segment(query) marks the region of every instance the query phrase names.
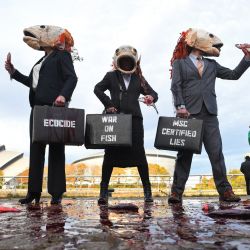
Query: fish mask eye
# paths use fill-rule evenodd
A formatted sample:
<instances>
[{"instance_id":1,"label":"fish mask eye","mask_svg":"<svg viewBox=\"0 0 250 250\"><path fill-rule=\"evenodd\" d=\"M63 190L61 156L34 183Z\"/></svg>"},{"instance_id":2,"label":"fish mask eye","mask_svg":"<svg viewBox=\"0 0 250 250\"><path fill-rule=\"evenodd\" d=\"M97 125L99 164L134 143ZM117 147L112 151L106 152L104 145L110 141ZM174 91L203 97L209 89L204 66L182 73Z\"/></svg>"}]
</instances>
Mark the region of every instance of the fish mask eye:
<instances>
[{"instance_id":1,"label":"fish mask eye","mask_svg":"<svg viewBox=\"0 0 250 250\"><path fill-rule=\"evenodd\" d=\"M134 48L132 48L132 54L135 55L137 54L137 50Z\"/></svg>"},{"instance_id":2,"label":"fish mask eye","mask_svg":"<svg viewBox=\"0 0 250 250\"><path fill-rule=\"evenodd\" d=\"M45 27L45 25L41 25L40 28L44 29Z\"/></svg>"},{"instance_id":3,"label":"fish mask eye","mask_svg":"<svg viewBox=\"0 0 250 250\"><path fill-rule=\"evenodd\" d=\"M119 53L119 49L120 48L116 49L115 54L118 55Z\"/></svg>"},{"instance_id":4,"label":"fish mask eye","mask_svg":"<svg viewBox=\"0 0 250 250\"><path fill-rule=\"evenodd\" d=\"M214 35L210 33L209 36L209 37L214 38Z\"/></svg>"}]
</instances>

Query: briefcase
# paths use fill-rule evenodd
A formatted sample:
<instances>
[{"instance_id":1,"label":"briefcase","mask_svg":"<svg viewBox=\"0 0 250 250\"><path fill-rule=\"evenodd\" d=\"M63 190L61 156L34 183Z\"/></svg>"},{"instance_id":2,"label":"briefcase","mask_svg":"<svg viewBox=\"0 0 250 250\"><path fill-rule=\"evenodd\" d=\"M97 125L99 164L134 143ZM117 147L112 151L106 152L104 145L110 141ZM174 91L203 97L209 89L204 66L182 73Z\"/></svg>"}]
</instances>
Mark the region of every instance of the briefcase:
<instances>
[{"instance_id":1,"label":"briefcase","mask_svg":"<svg viewBox=\"0 0 250 250\"><path fill-rule=\"evenodd\" d=\"M86 117L85 143L86 149L104 149L108 147L123 146L132 146L132 115L128 114L87 114Z\"/></svg>"},{"instance_id":2,"label":"briefcase","mask_svg":"<svg viewBox=\"0 0 250 250\"><path fill-rule=\"evenodd\" d=\"M33 110L33 127L32 142L39 142L48 144L51 143L61 143L67 145L84 145L84 125L85 113L83 109L79 109L63 107L47 106L35 106Z\"/></svg>"},{"instance_id":3,"label":"briefcase","mask_svg":"<svg viewBox=\"0 0 250 250\"><path fill-rule=\"evenodd\" d=\"M165 117L161 116L159 118L157 131L154 146L158 149L172 150L174 151L185 150L190 151L194 153L200 154L202 146L203 126L203 121L198 119L186 119L174 117Z\"/></svg>"}]
</instances>

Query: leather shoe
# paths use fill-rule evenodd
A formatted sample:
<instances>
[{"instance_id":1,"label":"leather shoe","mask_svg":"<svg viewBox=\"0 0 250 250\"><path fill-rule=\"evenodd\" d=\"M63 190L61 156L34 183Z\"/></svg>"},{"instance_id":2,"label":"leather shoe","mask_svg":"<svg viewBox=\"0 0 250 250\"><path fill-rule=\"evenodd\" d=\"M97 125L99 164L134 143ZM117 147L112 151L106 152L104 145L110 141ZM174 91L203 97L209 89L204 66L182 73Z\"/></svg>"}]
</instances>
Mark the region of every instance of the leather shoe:
<instances>
[{"instance_id":1,"label":"leather shoe","mask_svg":"<svg viewBox=\"0 0 250 250\"><path fill-rule=\"evenodd\" d=\"M52 195L51 202L50 201L51 205L57 205L61 204L62 199L62 195Z\"/></svg>"},{"instance_id":2,"label":"leather shoe","mask_svg":"<svg viewBox=\"0 0 250 250\"><path fill-rule=\"evenodd\" d=\"M220 195L219 199L220 201L233 202L238 202L242 199L239 196L235 195L232 189L227 189L224 193Z\"/></svg>"},{"instance_id":3,"label":"leather shoe","mask_svg":"<svg viewBox=\"0 0 250 250\"><path fill-rule=\"evenodd\" d=\"M152 191L151 190L151 186L149 185L147 186L145 186L144 189L144 201L148 203L153 202Z\"/></svg>"},{"instance_id":4,"label":"leather shoe","mask_svg":"<svg viewBox=\"0 0 250 250\"><path fill-rule=\"evenodd\" d=\"M100 191L100 193L98 201L98 205L107 205L108 203L108 186L104 185L106 186L101 186Z\"/></svg>"},{"instance_id":5,"label":"leather shoe","mask_svg":"<svg viewBox=\"0 0 250 250\"><path fill-rule=\"evenodd\" d=\"M41 193L39 192L28 192L25 198L19 199L19 203L24 204L28 204L32 202L34 199L35 201L35 203L39 203L41 195Z\"/></svg>"},{"instance_id":6,"label":"leather shoe","mask_svg":"<svg viewBox=\"0 0 250 250\"><path fill-rule=\"evenodd\" d=\"M181 203L182 203L182 195L180 195L174 192L173 191L168 199L168 203L172 204Z\"/></svg>"}]
</instances>

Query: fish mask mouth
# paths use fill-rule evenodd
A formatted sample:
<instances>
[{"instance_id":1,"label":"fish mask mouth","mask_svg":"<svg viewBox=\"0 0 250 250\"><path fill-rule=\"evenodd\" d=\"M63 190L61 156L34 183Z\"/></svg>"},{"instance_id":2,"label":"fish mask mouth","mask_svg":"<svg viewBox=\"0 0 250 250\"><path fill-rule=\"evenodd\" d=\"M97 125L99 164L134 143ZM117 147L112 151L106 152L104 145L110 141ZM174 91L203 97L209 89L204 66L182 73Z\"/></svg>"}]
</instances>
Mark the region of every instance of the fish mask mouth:
<instances>
[{"instance_id":1,"label":"fish mask mouth","mask_svg":"<svg viewBox=\"0 0 250 250\"><path fill-rule=\"evenodd\" d=\"M211 47L213 47L219 50L220 52L223 45L223 43L217 43L219 44L215 44Z\"/></svg>"},{"instance_id":2,"label":"fish mask mouth","mask_svg":"<svg viewBox=\"0 0 250 250\"><path fill-rule=\"evenodd\" d=\"M24 35L25 37L29 37L36 38L35 34L31 33L30 31L24 30Z\"/></svg>"},{"instance_id":3,"label":"fish mask mouth","mask_svg":"<svg viewBox=\"0 0 250 250\"><path fill-rule=\"evenodd\" d=\"M117 59L117 68L122 72L126 74L130 74L134 72L136 69L136 62L134 58L135 57L133 57L128 54L122 54L124 55L120 55Z\"/></svg>"},{"instance_id":4,"label":"fish mask mouth","mask_svg":"<svg viewBox=\"0 0 250 250\"><path fill-rule=\"evenodd\" d=\"M135 72L137 67L138 60L138 56L137 51L136 49L130 46L120 46L115 52L115 54L113 58L114 59L113 63L115 68L125 74L131 74Z\"/></svg>"},{"instance_id":5,"label":"fish mask mouth","mask_svg":"<svg viewBox=\"0 0 250 250\"><path fill-rule=\"evenodd\" d=\"M200 50L204 53L205 56L213 56L218 57L220 54L221 48L223 45L222 41L215 35L214 34L204 30L200 29L194 29L190 28L187 32L185 39L186 42L189 47L194 48Z\"/></svg>"},{"instance_id":6,"label":"fish mask mouth","mask_svg":"<svg viewBox=\"0 0 250 250\"><path fill-rule=\"evenodd\" d=\"M23 34L24 33L23 41L29 46L34 49L39 50L43 50L43 49L40 45L39 40L34 33L30 32L31 31L24 30Z\"/></svg>"}]
</instances>

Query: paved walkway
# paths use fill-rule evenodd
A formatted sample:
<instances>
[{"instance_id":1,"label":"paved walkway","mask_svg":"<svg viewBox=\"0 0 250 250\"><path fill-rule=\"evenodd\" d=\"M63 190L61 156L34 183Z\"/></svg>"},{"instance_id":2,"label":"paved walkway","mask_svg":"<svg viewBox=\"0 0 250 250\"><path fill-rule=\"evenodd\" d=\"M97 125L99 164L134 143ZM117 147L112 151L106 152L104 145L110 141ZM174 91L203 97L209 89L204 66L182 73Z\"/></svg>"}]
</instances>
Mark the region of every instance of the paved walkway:
<instances>
[{"instance_id":1,"label":"paved walkway","mask_svg":"<svg viewBox=\"0 0 250 250\"><path fill-rule=\"evenodd\" d=\"M98 207L95 199L84 199L64 199L62 206L50 206L48 199L44 199L40 206L24 206L18 205L16 199L8 199L0 200L0 206L16 207L22 211L15 213L0 213L0 249L86 249L90 250L101 249L135 250L146 249L150 250L159 249L239 249L250 249L250 219L243 220L226 218L214 219L208 217L202 209L203 205L208 202L213 205L215 209L226 209L228 205L223 204L219 207L217 199L194 199L196 198L185 199L182 206L169 206L164 198L155 199L154 205L149 206L145 206L142 199L136 199L124 200L113 199L109 202L112 205L124 203L133 203L139 207L139 212L130 212L120 213L109 210L105 207Z\"/></svg>"}]
</instances>

